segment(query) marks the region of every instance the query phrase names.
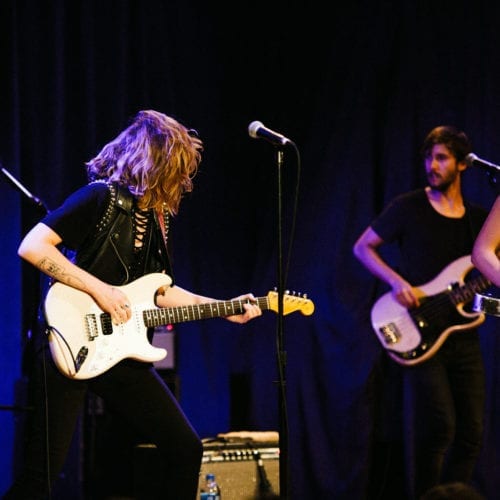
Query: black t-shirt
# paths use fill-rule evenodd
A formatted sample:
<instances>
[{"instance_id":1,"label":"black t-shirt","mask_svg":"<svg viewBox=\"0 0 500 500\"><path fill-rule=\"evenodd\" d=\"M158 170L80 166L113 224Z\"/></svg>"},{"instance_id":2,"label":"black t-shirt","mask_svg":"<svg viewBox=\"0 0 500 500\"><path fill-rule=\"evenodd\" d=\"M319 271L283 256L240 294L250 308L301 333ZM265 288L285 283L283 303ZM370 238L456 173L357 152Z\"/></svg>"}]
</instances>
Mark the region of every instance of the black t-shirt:
<instances>
[{"instance_id":1,"label":"black t-shirt","mask_svg":"<svg viewBox=\"0 0 500 500\"><path fill-rule=\"evenodd\" d=\"M95 182L84 186L73 193L64 201L62 205L44 217L41 222L42 222L53 230L62 238L64 246L72 250L77 250L80 246L95 230L97 225L110 201L110 190L106 183L102 182Z\"/></svg>"},{"instance_id":2,"label":"black t-shirt","mask_svg":"<svg viewBox=\"0 0 500 500\"><path fill-rule=\"evenodd\" d=\"M465 215L460 218L452 218L441 215L432 206L427 197L425 190L422 188L397 196L371 224L372 229L387 243L393 242L398 244L400 255L399 267L401 275L414 286L422 285L432 280L451 262L465 255L470 255L474 241L487 215L487 211L477 205L466 203Z\"/></svg>"}]
</instances>

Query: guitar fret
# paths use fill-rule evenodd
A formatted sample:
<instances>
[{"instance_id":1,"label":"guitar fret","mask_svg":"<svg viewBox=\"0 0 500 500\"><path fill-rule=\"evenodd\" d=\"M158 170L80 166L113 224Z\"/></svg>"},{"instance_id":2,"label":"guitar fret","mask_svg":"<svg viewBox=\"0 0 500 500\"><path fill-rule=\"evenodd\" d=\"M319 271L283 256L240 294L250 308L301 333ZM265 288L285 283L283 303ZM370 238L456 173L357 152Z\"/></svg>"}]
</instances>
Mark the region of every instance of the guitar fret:
<instances>
[{"instance_id":1,"label":"guitar fret","mask_svg":"<svg viewBox=\"0 0 500 500\"><path fill-rule=\"evenodd\" d=\"M143 317L146 326L158 326L170 323L176 323L199 319L204 319L239 314L244 312L243 304L240 299L235 301L221 301L198 305L190 305L148 310L143 311ZM259 298L258 303L261 308L266 309L269 307L267 298Z\"/></svg>"},{"instance_id":2,"label":"guitar fret","mask_svg":"<svg viewBox=\"0 0 500 500\"><path fill-rule=\"evenodd\" d=\"M186 321L187 321L191 319L195 319L194 314L194 310L195 306L191 305L187 305L189 306L184 306L179 308L179 311L182 315L180 319Z\"/></svg>"},{"instance_id":3,"label":"guitar fret","mask_svg":"<svg viewBox=\"0 0 500 500\"><path fill-rule=\"evenodd\" d=\"M452 302L456 305L461 303L465 303L470 301L478 291L482 291L492 284L484 277L480 275L466 283L456 290L452 290L451 293Z\"/></svg>"}]
</instances>

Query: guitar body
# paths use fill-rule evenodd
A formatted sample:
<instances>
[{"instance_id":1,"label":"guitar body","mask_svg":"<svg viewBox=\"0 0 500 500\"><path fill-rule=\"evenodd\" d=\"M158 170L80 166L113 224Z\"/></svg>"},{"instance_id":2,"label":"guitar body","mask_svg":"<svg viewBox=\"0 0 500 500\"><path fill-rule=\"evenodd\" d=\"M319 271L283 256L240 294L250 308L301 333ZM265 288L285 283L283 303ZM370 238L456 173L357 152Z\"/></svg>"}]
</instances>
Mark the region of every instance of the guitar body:
<instances>
[{"instance_id":1,"label":"guitar body","mask_svg":"<svg viewBox=\"0 0 500 500\"><path fill-rule=\"evenodd\" d=\"M162 308L156 306L155 297L159 289L170 285L172 281L169 276L161 273L153 273L144 276L133 282L117 288L124 292L131 304L131 318L124 324L116 325L112 323L110 315L100 309L90 295L62 283L56 282L49 288L45 301L45 315L48 327L49 344L52 357L59 370L66 376L73 379L87 379L100 375L125 358L129 358L145 362L154 362L163 359L167 354L167 350L152 346L147 336L148 328L181 322L234 315L244 313L248 299L240 299ZM280 311L278 292L269 292L267 296L255 298L255 303L263 310L273 310L284 315L299 310L305 315L311 315L315 309L311 300L301 296L285 294L282 299L282 307Z\"/></svg>"},{"instance_id":2,"label":"guitar body","mask_svg":"<svg viewBox=\"0 0 500 500\"><path fill-rule=\"evenodd\" d=\"M476 292L487 288L490 284L482 275L466 282L466 277L474 268L469 255L454 261L441 271L439 275L425 285L418 287L420 307L409 310L399 304L393 297L391 292L386 293L377 300L371 311L371 321L374 331L391 358L403 365L415 365L428 359L436 353L451 333L473 328L484 322L485 316L479 312L469 312L463 307L472 300Z\"/></svg>"},{"instance_id":3,"label":"guitar body","mask_svg":"<svg viewBox=\"0 0 500 500\"><path fill-rule=\"evenodd\" d=\"M171 277L160 273L152 273L120 288L130 299L132 316L129 321L121 325L114 325L93 300L91 296L78 290L56 282L50 287L45 302L45 315L49 329L49 344L52 356L59 370L70 378L79 379L87 379L102 373L123 359L130 358L146 362L156 362L166 357L168 351L151 345L147 337L147 329L142 316L144 310L155 308L155 294L158 289L171 283ZM81 363L77 363L80 356Z\"/></svg>"}]
</instances>

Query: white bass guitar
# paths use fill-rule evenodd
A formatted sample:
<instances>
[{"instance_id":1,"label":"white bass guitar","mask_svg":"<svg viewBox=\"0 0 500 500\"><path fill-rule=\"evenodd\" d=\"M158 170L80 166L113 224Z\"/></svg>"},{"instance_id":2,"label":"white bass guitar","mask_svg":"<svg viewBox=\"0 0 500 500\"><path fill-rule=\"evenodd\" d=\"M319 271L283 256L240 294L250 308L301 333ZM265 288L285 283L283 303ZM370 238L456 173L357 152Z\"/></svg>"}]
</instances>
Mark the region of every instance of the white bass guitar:
<instances>
[{"instance_id":1,"label":"white bass guitar","mask_svg":"<svg viewBox=\"0 0 500 500\"><path fill-rule=\"evenodd\" d=\"M371 311L372 326L379 340L391 358L402 365L414 365L422 362L433 356L443 344L448 336L454 332L471 329L483 323L486 317L480 312L467 311L464 306L471 303L476 293L486 290L491 284L483 275L471 276L474 268L469 255L456 259L442 270L433 280L417 288L420 301L419 307L408 309L399 304L389 292L381 296L375 303Z\"/></svg>"}]
</instances>

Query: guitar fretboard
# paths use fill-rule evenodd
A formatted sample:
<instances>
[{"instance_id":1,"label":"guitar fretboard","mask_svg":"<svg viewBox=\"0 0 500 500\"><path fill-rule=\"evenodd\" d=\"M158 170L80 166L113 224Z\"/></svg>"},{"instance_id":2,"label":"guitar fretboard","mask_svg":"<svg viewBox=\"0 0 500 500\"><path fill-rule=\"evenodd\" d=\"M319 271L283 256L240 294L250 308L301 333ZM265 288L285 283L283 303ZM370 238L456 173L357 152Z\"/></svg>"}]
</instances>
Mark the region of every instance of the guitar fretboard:
<instances>
[{"instance_id":1,"label":"guitar fretboard","mask_svg":"<svg viewBox=\"0 0 500 500\"><path fill-rule=\"evenodd\" d=\"M491 282L481 275L480 275L473 278L460 287L456 289L452 289L451 293L451 297L454 304L457 305L461 303L467 303L471 301L474 297L475 293L483 291L488 288L491 284Z\"/></svg>"},{"instance_id":2,"label":"guitar fretboard","mask_svg":"<svg viewBox=\"0 0 500 500\"><path fill-rule=\"evenodd\" d=\"M227 301L219 301L203 304L144 310L143 315L144 322L147 327L152 327L189 321L214 318L245 313L244 304L249 303L249 300L231 300ZM263 310L269 309L269 304L268 297L258 297L254 302Z\"/></svg>"}]
</instances>

